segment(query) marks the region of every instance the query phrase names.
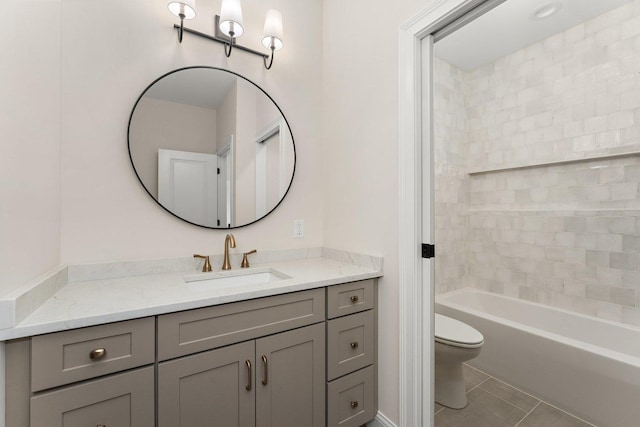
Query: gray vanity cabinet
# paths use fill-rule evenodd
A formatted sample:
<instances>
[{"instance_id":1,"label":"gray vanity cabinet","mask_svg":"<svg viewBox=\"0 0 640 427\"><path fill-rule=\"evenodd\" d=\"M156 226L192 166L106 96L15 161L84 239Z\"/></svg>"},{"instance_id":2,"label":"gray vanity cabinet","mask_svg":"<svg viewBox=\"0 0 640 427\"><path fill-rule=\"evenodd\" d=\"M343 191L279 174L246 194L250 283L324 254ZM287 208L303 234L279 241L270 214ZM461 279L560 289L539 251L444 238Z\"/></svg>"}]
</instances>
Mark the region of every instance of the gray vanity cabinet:
<instances>
[{"instance_id":1,"label":"gray vanity cabinet","mask_svg":"<svg viewBox=\"0 0 640 427\"><path fill-rule=\"evenodd\" d=\"M324 427L324 323L314 325L275 335L161 363L158 368L158 427L199 427L211 424L214 419L216 425L231 427Z\"/></svg>"},{"instance_id":2,"label":"gray vanity cabinet","mask_svg":"<svg viewBox=\"0 0 640 427\"><path fill-rule=\"evenodd\" d=\"M255 342L251 341L177 359L159 364L158 369L158 427L197 427L211 425L214 419L216 425L232 427L253 427L255 422L255 375L253 367L255 366Z\"/></svg>"},{"instance_id":3,"label":"gray vanity cabinet","mask_svg":"<svg viewBox=\"0 0 640 427\"><path fill-rule=\"evenodd\" d=\"M256 341L256 427L325 427L325 324L321 323L314 325L278 334L260 339Z\"/></svg>"},{"instance_id":4,"label":"gray vanity cabinet","mask_svg":"<svg viewBox=\"0 0 640 427\"><path fill-rule=\"evenodd\" d=\"M327 287L327 387L327 426L332 427L358 427L372 420L377 412L376 389L376 332L375 289L374 280L366 280Z\"/></svg>"},{"instance_id":5,"label":"gray vanity cabinet","mask_svg":"<svg viewBox=\"0 0 640 427\"><path fill-rule=\"evenodd\" d=\"M228 427L356 427L372 420L377 410L376 383L375 280L364 280L320 288L42 335L10 341L6 344L6 425L12 427L155 427L199 427L209 425Z\"/></svg>"},{"instance_id":6,"label":"gray vanity cabinet","mask_svg":"<svg viewBox=\"0 0 640 427\"><path fill-rule=\"evenodd\" d=\"M307 291L165 315L158 318L158 357L162 359L212 347L218 347L249 338L255 339L161 362L158 367L158 427L199 427L210 424L213 419L216 425L232 427L325 427L325 337L324 294L323 289Z\"/></svg>"},{"instance_id":7,"label":"gray vanity cabinet","mask_svg":"<svg viewBox=\"0 0 640 427\"><path fill-rule=\"evenodd\" d=\"M38 395L31 399L31 419L30 426L35 427L84 427L89 426L116 427L154 427L154 371L152 366L141 369L96 380Z\"/></svg>"}]
</instances>

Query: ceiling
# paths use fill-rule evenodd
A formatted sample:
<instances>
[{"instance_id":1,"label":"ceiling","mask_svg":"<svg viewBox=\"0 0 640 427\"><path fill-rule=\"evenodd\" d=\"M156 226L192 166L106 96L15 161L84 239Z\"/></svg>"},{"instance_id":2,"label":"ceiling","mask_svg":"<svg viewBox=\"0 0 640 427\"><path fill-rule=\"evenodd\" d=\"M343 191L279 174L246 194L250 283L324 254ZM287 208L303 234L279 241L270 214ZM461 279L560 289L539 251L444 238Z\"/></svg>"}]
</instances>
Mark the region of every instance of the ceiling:
<instances>
[{"instance_id":1,"label":"ceiling","mask_svg":"<svg viewBox=\"0 0 640 427\"><path fill-rule=\"evenodd\" d=\"M219 105L235 82L237 78L235 74L221 70L209 68L192 68L173 73L156 82L145 94L145 96L166 101L179 103L212 109L217 109Z\"/></svg>"},{"instance_id":2,"label":"ceiling","mask_svg":"<svg viewBox=\"0 0 640 427\"><path fill-rule=\"evenodd\" d=\"M518 50L563 31L620 6L631 2L631 0L508 0L435 44L435 55L449 63L467 71L496 60ZM530 17L535 10L550 3L561 3L561 9L555 14L543 19L534 19Z\"/></svg>"}]
</instances>

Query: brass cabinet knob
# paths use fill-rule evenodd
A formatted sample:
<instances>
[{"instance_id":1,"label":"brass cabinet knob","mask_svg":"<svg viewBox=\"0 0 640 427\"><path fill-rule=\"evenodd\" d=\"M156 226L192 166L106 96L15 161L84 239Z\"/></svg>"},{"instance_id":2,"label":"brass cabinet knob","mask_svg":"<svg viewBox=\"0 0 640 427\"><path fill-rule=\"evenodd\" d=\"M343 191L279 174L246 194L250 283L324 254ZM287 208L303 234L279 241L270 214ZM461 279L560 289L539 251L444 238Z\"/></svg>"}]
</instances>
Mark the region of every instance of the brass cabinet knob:
<instances>
[{"instance_id":1,"label":"brass cabinet knob","mask_svg":"<svg viewBox=\"0 0 640 427\"><path fill-rule=\"evenodd\" d=\"M356 341L357 342L351 342L350 345L352 349L356 349L359 345L360 344Z\"/></svg>"},{"instance_id":2,"label":"brass cabinet knob","mask_svg":"<svg viewBox=\"0 0 640 427\"><path fill-rule=\"evenodd\" d=\"M91 360L95 361L103 359L106 355L106 353L107 353L105 348L100 348L92 350L89 354L89 356Z\"/></svg>"},{"instance_id":3,"label":"brass cabinet knob","mask_svg":"<svg viewBox=\"0 0 640 427\"><path fill-rule=\"evenodd\" d=\"M99 424L95 427L106 427L106 425L100 424Z\"/></svg>"},{"instance_id":4,"label":"brass cabinet knob","mask_svg":"<svg viewBox=\"0 0 640 427\"><path fill-rule=\"evenodd\" d=\"M357 303L359 301L359 297L355 295L353 297L352 295L350 299L352 303Z\"/></svg>"},{"instance_id":5,"label":"brass cabinet knob","mask_svg":"<svg viewBox=\"0 0 640 427\"><path fill-rule=\"evenodd\" d=\"M350 404L351 408L354 409L358 407L359 405L358 401L351 401Z\"/></svg>"}]
</instances>

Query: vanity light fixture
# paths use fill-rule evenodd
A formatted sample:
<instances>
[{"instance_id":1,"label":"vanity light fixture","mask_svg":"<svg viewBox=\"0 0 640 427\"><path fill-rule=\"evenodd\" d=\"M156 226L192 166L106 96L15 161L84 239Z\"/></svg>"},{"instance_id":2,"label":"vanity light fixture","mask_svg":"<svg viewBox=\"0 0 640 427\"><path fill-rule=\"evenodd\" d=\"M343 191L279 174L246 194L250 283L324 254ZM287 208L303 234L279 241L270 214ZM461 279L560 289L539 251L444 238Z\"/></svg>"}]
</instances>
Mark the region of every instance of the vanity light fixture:
<instances>
[{"instance_id":1,"label":"vanity light fixture","mask_svg":"<svg viewBox=\"0 0 640 427\"><path fill-rule=\"evenodd\" d=\"M178 37L180 44L182 40L182 33L186 32L214 41L224 44L225 56L230 57L232 50L236 48L262 57L266 70L270 69L273 63L274 51L282 49L283 45L282 14L276 10L268 10L265 20L262 43L265 48L270 50L270 55L236 44L236 39L242 35L244 31L242 19L242 12L240 0L223 0L220 15L215 15L215 35L213 36L184 27L183 23L184 19L191 19L195 17L195 0L168 0L169 11L180 18L180 25L173 24L178 31Z\"/></svg>"},{"instance_id":2,"label":"vanity light fixture","mask_svg":"<svg viewBox=\"0 0 640 427\"><path fill-rule=\"evenodd\" d=\"M176 16L180 18L180 26L178 27L179 35L178 35L180 44L182 40L184 26L183 25L184 19L192 19L196 16L195 7L195 0L183 0L179 1L175 0L169 0L168 5L169 11Z\"/></svg>"},{"instance_id":3,"label":"vanity light fixture","mask_svg":"<svg viewBox=\"0 0 640 427\"><path fill-rule=\"evenodd\" d=\"M222 2L220 15L217 20L217 27L225 36L229 37L229 43L224 43L226 56L230 57L233 46L235 43L235 39L243 34L244 30L242 24L242 13L240 0L223 0Z\"/></svg>"}]
</instances>

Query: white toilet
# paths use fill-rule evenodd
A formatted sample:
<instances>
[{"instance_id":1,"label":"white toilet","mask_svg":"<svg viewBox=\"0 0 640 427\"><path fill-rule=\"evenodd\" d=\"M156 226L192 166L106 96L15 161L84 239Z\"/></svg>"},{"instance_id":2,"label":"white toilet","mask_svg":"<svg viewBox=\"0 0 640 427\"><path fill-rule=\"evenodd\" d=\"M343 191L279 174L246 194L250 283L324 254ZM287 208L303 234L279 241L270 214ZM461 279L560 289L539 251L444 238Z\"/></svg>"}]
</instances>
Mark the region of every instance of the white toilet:
<instances>
[{"instance_id":1,"label":"white toilet","mask_svg":"<svg viewBox=\"0 0 640 427\"><path fill-rule=\"evenodd\" d=\"M455 319L436 313L435 318L435 401L444 406L456 409L464 408L467 404L466 394L463 371L463 362L473 359L479 355L484 341L483 335L471 326Z\"/></svg>"}]
</instances>

